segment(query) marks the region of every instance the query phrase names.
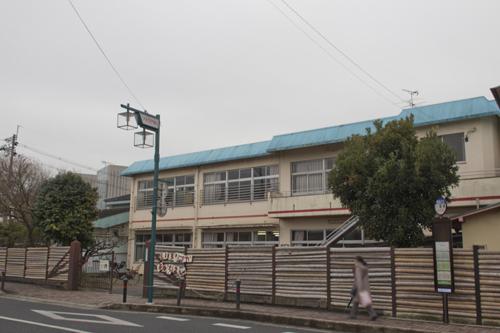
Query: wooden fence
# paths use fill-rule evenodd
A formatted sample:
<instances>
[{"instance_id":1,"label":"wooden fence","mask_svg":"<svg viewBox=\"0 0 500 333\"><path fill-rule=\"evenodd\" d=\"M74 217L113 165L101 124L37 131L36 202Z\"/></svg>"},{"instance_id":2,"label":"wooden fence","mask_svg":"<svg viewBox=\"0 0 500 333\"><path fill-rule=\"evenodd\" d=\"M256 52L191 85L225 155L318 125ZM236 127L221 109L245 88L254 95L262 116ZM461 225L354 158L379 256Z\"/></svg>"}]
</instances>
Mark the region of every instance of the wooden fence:
<instances>
[{"instance_id":1,"label":"wooden fence","mask_svg":"<svg viewBox=\"0 0 500 333\"><path fill-rule=\"evenodd\" d=\"M221 294L225 300L228 294L234 294L236 280L241 280L241 293L248 301L284 304L344 308L349 301L353 280L353 261L358 254L368 262L370 284L375 308L393 316L438 317L442 315L442 297L434 291L434 265L432 248L414 248L408 249L378 248L266 247L230 247L215 249L189 249L169 247L157 247L156 252L183 252L193 256L193 261L187 265L186 286L188 291L193 291L202 296L204 292L213 292ZM492 252L475 248L474 250L454 249L454 262L455 291L449 298L449 311L450 319L455 322L500 323L500 252ZM155 288L171 288L176 286L155 272Z\"/></svg>"},{"instance_id":2,"label":"wooden fence","mask_svg":"<svg viewBox=\"0 0 500 333\"><path fill-rule=\"evenodd\" d=\"M0 248L0 272L5 272L6 279L15 280L40 281L58 283L64 283L68 281L69 266L70 258L70 246L65 247L40 247L18 248Z\"/></svg>"}]
</instances>

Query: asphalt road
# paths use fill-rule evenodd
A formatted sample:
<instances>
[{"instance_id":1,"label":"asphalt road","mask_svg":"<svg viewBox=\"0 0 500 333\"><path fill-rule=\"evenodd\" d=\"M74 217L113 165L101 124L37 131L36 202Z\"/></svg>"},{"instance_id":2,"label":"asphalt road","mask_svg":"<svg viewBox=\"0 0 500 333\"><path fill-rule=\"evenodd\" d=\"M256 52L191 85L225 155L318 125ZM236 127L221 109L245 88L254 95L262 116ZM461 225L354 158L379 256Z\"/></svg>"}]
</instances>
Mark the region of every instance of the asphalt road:
<instances>
[{"instance_id":1,"label":"asphalt road","mask_svg":"<svg viewBox=\"0 0 500 333\"><path fill-rule=\"evenodd\" d=\"M38 333L61 332L88 333L109 332L124 333L133 332L192 333L196 332L219 333L257 332L262 333L297 333L328 332L319 330L313 330L240 320L234 320L218 318L172 315L167 314L114 311L54 305L0 297L0 333Z\"/></svg>"}]
</instances>

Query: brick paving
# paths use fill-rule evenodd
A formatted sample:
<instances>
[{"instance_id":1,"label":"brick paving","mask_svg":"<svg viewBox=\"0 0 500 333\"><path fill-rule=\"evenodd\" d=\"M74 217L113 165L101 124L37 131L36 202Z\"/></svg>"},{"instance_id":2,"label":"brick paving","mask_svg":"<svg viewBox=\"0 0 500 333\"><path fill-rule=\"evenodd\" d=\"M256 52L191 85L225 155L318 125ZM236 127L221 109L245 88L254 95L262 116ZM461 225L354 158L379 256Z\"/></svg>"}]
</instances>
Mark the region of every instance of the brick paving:
<instances>
[{"instance_id":1,"label":"brick paving","mask_svg":"<svg viewBox=\"0 0 500 333\"><path fill-rule=\"evenodd\" d=\"M5 286L8 295L13 295L34 298L61 303L69 303L86 306L101 307L114 303L122 303L121 289L115 287L113 295L101 290L97 291L91 290L71 291L45 286L7 282ZM368 322L368 316L360 314L356 320L349 319L346 313L314 309L308 309L292 307L251 304L241 304L241 311L296 318L311 319L349 323ZM481 326L451 324L447 325L438 322L434 322L417 320L395 319L388 317L380 317L377 321L369 323L373 327L388 327L396 329L416 329L429 332L483 333L500 333L500 328ZM182 306L209 309L220 309L235 310L235 304L230 302L224 302L194 299L182 299ZM145 304L145 299L139 296L140 292L140 285L131 285L131 295L128 296L128 302L135 304ZM173 298L155 298L154 305L175 305L177 301Z\"/></svg>"}]
</instances>

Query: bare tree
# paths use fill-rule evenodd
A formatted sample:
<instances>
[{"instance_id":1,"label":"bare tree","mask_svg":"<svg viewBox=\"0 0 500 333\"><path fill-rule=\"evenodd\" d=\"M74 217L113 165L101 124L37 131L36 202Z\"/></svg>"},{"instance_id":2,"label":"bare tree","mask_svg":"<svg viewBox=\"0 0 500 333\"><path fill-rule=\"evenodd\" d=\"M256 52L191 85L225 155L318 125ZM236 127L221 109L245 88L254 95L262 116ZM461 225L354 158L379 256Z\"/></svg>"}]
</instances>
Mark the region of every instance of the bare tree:
<instances>
[{"instance_id":1,"label":"bare tree","mask_svg":"<svg viewBox=\"0 0 500 333\"><path fill-rule=\"evenodd\" d=\"M34 230L35 230L33 212L34 203L39 189L42 184L48 177L48 173L37 163L22 155L16 155L12 162L12 166L9 158L0 158L0 212L5 213L15 222L19 223L26 228L27 239L26 240L27 245L32 245L36 242Z\"/></svg>"}]
</instances>

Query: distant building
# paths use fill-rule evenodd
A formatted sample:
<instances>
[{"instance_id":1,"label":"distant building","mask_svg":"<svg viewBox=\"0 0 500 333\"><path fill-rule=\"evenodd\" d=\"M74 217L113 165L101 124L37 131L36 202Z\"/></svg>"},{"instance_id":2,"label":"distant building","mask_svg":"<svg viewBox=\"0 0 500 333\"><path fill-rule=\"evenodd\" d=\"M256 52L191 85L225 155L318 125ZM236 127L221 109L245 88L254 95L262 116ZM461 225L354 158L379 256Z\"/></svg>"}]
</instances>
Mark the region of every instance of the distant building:
<instances>
[{"instance_id":1,"label":"distant building","mask_svg":"<svg viewBox=\"0 0 500 333\"><path fill-rule=\"evenodd\" d=\"M79 177L80 175L84 181L88 183L94 188L98 188L97 175L92 174L88 174L78 173Z\"/></svg>"},{"instance_id":2,"label":"distant building","mask_svg":"<svg viewBox=\"0 0 500 333\"><path fill-rule=\"evenodd\" d=\"M130 194L130 177L123 177L119 174L127 167L118 165L112 165L110 164L105 167L97 171L97 175L87 174L78 174L93 187L97 188L99 198L97 204L97 208L101 210L106 209L106 199L118 197Z\"/></svg>"},{"instance_id":3,"label":"distant building","mask_svg":"<svg viewBox=\"0 0 500 333\"><path fill-rule=\"evenodd\" d=\"M97 242L104 245L111 251L114 253L115 262L119 263L127 260L128 237L128 228L130 204L130 194L106 199L104 199L106 209L100 210L98 219L93 222L94 230L94 237Z\"/></svg>"}]
</instances>

